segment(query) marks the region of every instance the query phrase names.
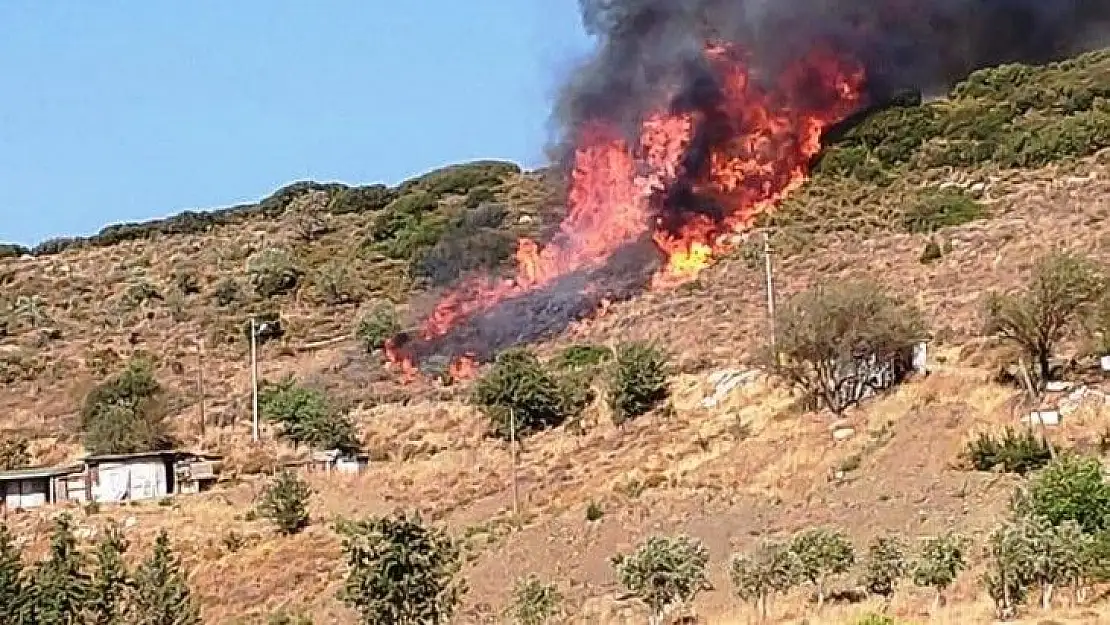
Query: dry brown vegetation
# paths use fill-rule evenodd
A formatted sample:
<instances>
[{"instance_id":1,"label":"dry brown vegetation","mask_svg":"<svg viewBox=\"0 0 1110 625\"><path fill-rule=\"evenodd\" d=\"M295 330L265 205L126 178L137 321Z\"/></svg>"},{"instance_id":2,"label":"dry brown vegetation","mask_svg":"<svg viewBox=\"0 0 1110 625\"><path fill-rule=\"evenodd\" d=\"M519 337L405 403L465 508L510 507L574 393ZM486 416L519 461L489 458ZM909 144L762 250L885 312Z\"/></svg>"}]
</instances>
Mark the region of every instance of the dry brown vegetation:
<instances>
[{"instance_id":1,"label":"dry brown vegetation","mask_svg":"<svg viewBox=\"0 0 1110 625\"><path fill-rule=\"evenodd\" d=\"M872 278L924 309L935 334L930 359L933 372L845 414L854 437L834 441L828 415L802 412L782 383L761 374L709 409L700 402L713 391L707 377L723 367L753 368L768 331L760 260L748 243L685 286L617 304L537 350L546 355L572 342L654 341L668 349L678 369L667 408L617 427L600 399L587 409L581 433L564 427L530 436L519 453L520 519L512 519L508 444L486 436L486 422L466 400L465 389L422 380L406 386L353 336L361 308L391 298L410 319L422 310L428 294L411 290L407 264L360 246L373 228L374 213L324 211L329 195L306 194L279 216L214 227L202 234L162 235L100 247L73 248L56 255L0 260L0 298L19 314L0 338L0 437L28 437L36 463L60 462L80 455L79 412L85 393L137 353L152 356L159 381L168 389L172 428L190 446L227 455L225 481L214 493L74 512L91 533L110 517L121 521L140 552L166 527L192 573L207 623L262 623L280 608L312 615L316 623L354 623L354 616L335 598L343 577L340 547L332 522L407 508L446 523L466 544L469 586L460 622L496 622L516 578L532 573L558 583L578 623L644 622L640 608L620 595L608 559L654 533L686 532L702 539L712 554L711 589L693 607L706 623L747 623L755 614L731 595L726 571L729 554L819 523L841 527L861 547L886 530L917 538L954 528L980 543L1006 507L1017 477L966 470L959 455L974 434L1018 422L1021 389L993 381L1007 348L980 336L982 292L1017 287L1043 252L1066 247L1109 264L1110 168L1100 154L1031 170L933 168L881 191L882 209L899 216L919 188L970 188L990 218L920 233L887 228L881 210L868 228L791 228L785 217L776 236L776 285L782 297L823 281ZM264 427L262 446L250 444L250 385L242 326L249 313L279 312L287 333L262 347L261 374L270 381L290 374L322 389L348 409L375 461L358 477L313 476L309 528L285 537L248 513L279 460L295 454ZM930 594L910 587L899 592L888 613L908 622L972 623L993 621L992 607L977 580L982 567L976 546L972 569L960 575L948 606L929 618ZM304 277L296 291L272 298L250 296L222 307L215 294L230 280L248 294L247 259L270 246L288 250ZM491 189L508 208L511 232L538 231L558 220L550 194L536 175L511 173ZM1105 405L1088 402L1050 434L1059 445L1095 450L1107 426ZM800 590L775 605L781 622L844 623L880 605L831 603L818 615ZM1096 623L1110 618L1104 597L1046 615L1031 609L1023 622ZM43 548L52 509L9 514L8 521L35 554ZM820 199L833 191L810 188L792 202L817 202L807 220L835 222L845 213ZM342 279L355 297L335 299L326 284ZM932 237L941 256L922 263L922 251ZM587 521L587 507L601 509L600 519ZM187 273L197 288L179 289ZM205 425L199 422L203 386Z\"/></svg>"}]
</instances>

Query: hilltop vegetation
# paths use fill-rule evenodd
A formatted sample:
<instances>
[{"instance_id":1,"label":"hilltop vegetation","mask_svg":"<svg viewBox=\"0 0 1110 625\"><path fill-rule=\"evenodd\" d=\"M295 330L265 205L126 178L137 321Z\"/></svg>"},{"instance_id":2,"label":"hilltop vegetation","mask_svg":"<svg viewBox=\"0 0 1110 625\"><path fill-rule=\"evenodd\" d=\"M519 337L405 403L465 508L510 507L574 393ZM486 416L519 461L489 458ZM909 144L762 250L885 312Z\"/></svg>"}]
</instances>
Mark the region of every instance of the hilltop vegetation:
<instances>
[{"instance_id":1,"label":"hilltop vegetation","mask_svg":"<svg viewBox=\"0 0 1110 625\"><path fill-rule=\"evenodd\" d=\"M1109 448L1101 404L1085 403L1055 429L1020 427L1027 378L1036 393L1063 377L1095 398L1105 384L1090 360L1110 346L1110 302L1105 295L1110 244L1099 232L1110 187L1101 151L1110 146L1110 53L1098 52L1046 67L1009 66L976 72L941 100L875 112L829 144L810 181L763 221L773 228L779 340L770 353L759 252L748 244L685 287L618 304L554 341L505 352L473 381L423 380L404 386L381 362L382 341L423 313L436 289L470 270L505 270L518 235L546 238L564 210L554 174L491 161L450 166L393 186L301 182L255 204L110 227L91 237L0 249L0 464L7 468L72 459L86 450L125 451L179 444L225 454L227 482L216 492L154 504L71 510L86 527L117 518L154 544L154 529L172 528L206 622L343 623L384 619L490 621L504 612L523 624L636 610L658 617L690 602L711 617L740 611L819 622L907 623L927 610L961 623L1055 609L1065 611L1061 588L1085 601L1072 612L1106 609L1093 590L1105 588L1110 489L1100 475ZM842 364L858 365L860 350L895 358L926 335L932 338L928 379L891 371L897 389L844 388ZM278 470L281 462L324 447L367 451L373 460L365 478L301 477ZM262 444L250 443L249 328L252 315L260 324ZM47 522L31 513L12 517L12 531L29 538L25 562L40 563ZM414 576L403 590L391 584L391 571L404 559ZM23 567L19 549L3 548L0 566ZM39 578L0 573L31 588ZM116 560L106 537L104 561Z\"/></svg>"}]
</instances>

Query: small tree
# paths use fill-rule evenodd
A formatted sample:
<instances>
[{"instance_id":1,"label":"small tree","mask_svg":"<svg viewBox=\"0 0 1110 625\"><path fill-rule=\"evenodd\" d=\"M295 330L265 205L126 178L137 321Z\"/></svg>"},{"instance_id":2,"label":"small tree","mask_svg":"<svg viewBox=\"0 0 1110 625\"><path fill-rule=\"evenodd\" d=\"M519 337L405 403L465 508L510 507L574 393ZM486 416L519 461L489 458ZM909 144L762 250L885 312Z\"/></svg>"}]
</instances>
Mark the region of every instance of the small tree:
<instances>
[{"instance_id":1,"label":"small tree","mask_svg":"<svg viewBox=\"0 0 1110 625\"><path fill-rule=\"evenodd\" d=\"M88 603L90 625L124 625L128 607L129 596L134 587L123 558L129 546L118 527L113 525L108 528L105 535L99 542L95 557L96 566L91 582Z\"/></svg>"},{"instance_id":2,"label":"small tree","mask_svg":"<svg viewBox=\"0 0 1110 625\"><path fill-rule=\"evenodd\" d=\"M666 399L670 393L668 379L668 364L666 354L655 346L643 343L628 343L617 346L615 361L608 386L608 403L613 415L614 421L618 424L645 414Z\"/></svg>"},{"instance_id":3,"label":"small tree","mask_svg":"<svg viewBox=\"0 0 1110 625\"><path fill-rule=\"evenodd\" d=\"M337 449L347 452L356 451L360 446L354 423L334 406L322 391L301 386L290 376L278 382L265 385L261 390L259 398L260 411L263 417L280 425L280 435L297 444L303 444L320 450Z\"/></svg>"},{"instance_id":4,"label":"small tree","mask_svg":"<svg viewBox=\"0 0 1110 625\"><path fill-rule=\"evenodd\" d=\"M1032 520L1037 530L1035 535L1038 539L1033 571L1035 580L1041 585L1042 609L1050 609L1054 590L1059 586L1070 587L1078 592L1085 567L1084 557L1087 552L1090 539L1075 521L1067 520L1054 527L1040 518Z\"/></svg>"},{"instance_id":5,"label":"small tree","mask_svg":"<svg viewBox=\"0 0 1110 625\"><path fill-rule=\"evenodd\" d=\"M462 566L460 546L441 530L426 526L418 516L410 517L399 513L389 517L381 517L341 526L348 571L341 599L360 613L363 624L391 623L397 625L432 625L449 622L466 589L465 582L458 577Z\"/></svg>"},{"instance_id":6,"label":"small tree","mask_svg":"<svg viewBox=\"0 0 1110 625\"><path fill-rule=\"evenodd\" d=\"M798 574L798 565L796 556L787 546L775 543L766 543L759 548L753 556L739 554L733 557L730 566L730 578L735 593L742 601L753 603L759 611L761 620L766 620L769 613L769 603L774 594L787 592L796 582Z\"/></svg>"},{"instance_id":7,"label":"small tree","mask_svg":"<svg viewBox=\"0 0 1110 625\"><path fill-rule=\"evenodd\" d=\"M534 575L518 580L513 589L511 608L511 618L520 625L546 625L559 614L562 597L557 587L553 584L546 583Z\"/></svg>"},{"instance_id":8,"label":"small tree","mask_svg":"<svg viewBox=\"0 0 1110 625\"><path fill-rule=\"evenodd\" d=\"M25 621L39 625L74 625L81 622L89 590L89 578L84 571L85 559L78 550L77 541L73 533L71 516L63 513L55 519L48 558L37 565L34 571L32 584L28 590L24 614Z\"/></svg>"},{"instance_id":9,"label":"small tree","mask_svg":"<svg viewBox=\"0 0 1110 625\"><path fill-rule=\"evenodd\" d=\"M400 332L402 328L396 312L392 305L387 302L379 302L372 304L359 320L355 333L356 337L365 347L367 352L372 352L382 348L388 340Z\"/></svg>"},{"instance_id":10,"label":"small tree","mask_svg":"<svg viewBox=\"0 0 1110 625\"><path fill-rule=\"evenodd\" d=\"M686 536L669 537L655 536L650 538L631 554L619 554L611 559L616 572L619 583L649 607L652 623L659 623L666 609L676 604L690 601L708 585L707 572L709 552L701 542Z\"/></svg>"},{"instance_id":11,"label":"small tree","mask_svg":"<svg viewBox=\"0 0 1110 625\"><path fill-rule=\"evenodd\" d=\"M1105 280L1097 266L1089 260L1069 253L1057 252L1042 258L1034 267L1031 279L1023 292L1015 294L992 294L987 298L985 309L986 330L1018 345L1038 366L1041 380L1048 380L1051 375L1050 360L1058 344L1091 309L1104 288Z\"/></svg>"},{"instance_id":12,"label":"small tree","mask_svg":"<svg viewBox=\"0 0 1110 625\"><path fill-rule=\"evenodd\" d=\"M876 379L886 377L885 383L898 383L909 371L911 347L925 334L925 327L918 309L888 294L878 285L865 282L848 282L819 287L801 293L785 301L776 315L777 351L775 367L789 382L816 403L838 413L861 401L867 393L876 390Z\"/></svg>"},{"instance_id":13,"label":"small tree","mask_svg":"<svg viewBox=\"0 0 1110 625\"><path fill-rule=\"evenodd\" d=\"M26 599L27 588L20 549L14 544L13 538L6 524L0 523L0 622L7 623L20 623L20 619L23 612Z\"/></svg>"},{"instance_id":14,"label":"small tree","mask_svg":"<svg viewBox=\"0 0 1110 625\"><path fill-rule=\"evenodd\" d=\"M187 580L187 576L178 558L172 551L167 532L163 530L158 534L151 556L141 564L135 575L136 588L134 606L129 625L200 625L201 621L199 607L193 598Z\"/></svg>"},{"instance_id":15,"label":"small tree","mask_svg":"<svg viewBox=\"0 0 1110 625\"><path fill-rule=\"evenodd\" d=\"M867 591L873 594L879 595L889 600L896 590L898 584L907 574L908 568L906 555L907 551L905 543L896 536L882 536L877 538L869 545L864 567L862 582Z\"/></svg>"},{"instance_id":16,"label":"small tree","mask_svg":"<svg viewBox=\"0 0 1110 625\"><path fill-rule=\"evenodd\" d=\"M173 443L165 421L166 411L161 399L163 390L155 378L150 363L144 360L134 359L119 374L96 387L87 395L81 413L85 448L92 454L122 454L156 450L169 448Z\"/></svg>"},{"instance_id":17,"label":"small tree","mask_svg":"<svg viewBox=\"0 0 1110 625\"><path fill-rule=\"evenodd\" d=\"M1038 538L1035 534L1033 525L1023 519L1016 522L1008 522L995 529L989 538L987 551L989 566L982 579L989 595L995 604L997 616L1001 619L1009 619L1015 617L1019 607L1025 603L1028 587L1032 582L1035 552Z\"/></svg>"},{"instance_id":18,"label":"small tree","mask_svg":"<svg viewBox=\"0 0 1110 625\"><path fill-rule=\"evenodd\" d=\"M1093 533L1106 528L1107 523L1110 519L1110 487L1103 478L1102 465L1097 459L1065 453L1034 476L1026 488L1018 492L1014 497L1013 508L1018 515L1042 517L1054 526L1069 520L1077 522L1084 532Z\"/></svg>"},{"instance_id":19,"label":"small tree","mask_svg":"<svg viewBox=\"0 0 1110 625\"><path fill-rule=\"evenodd\" d=\"M913 570L913 581L918 586L935 588L936 592L934 611L940 606L944 599L944 593L966 566L966 557L967 541L963 537L951 533L940 536L924 539L922 549Z\"/></svg>"},{"instance_id":20,"label":"small tree","mask_svg":"<svg viewBox=\"0 0 1110 625\"><path fill-rule=\"evenodd\" d=\"M282 534L291 535L299 532L309 524L309 517L307 506L312 491L306 482L290 471L283 469L264 492L259 508L261 515L274 523Z\"/></svg>"},{"instance_id":21,"label":"small tree","mask_svg":"<svg viewBox=\"0 0 1110 625\"><path fill-rule=\"evenodd\" d=\"M523 436L562 424L573 413L572 403L559 379L543 365L532 352L522 349L512 349L501 353L494 364L475 384L472 401L490 421L491 430L494 435L507 439L511 436L510 419L515 420L516 436Z\"/></svg>"},{"instance_id":22,"label":"small tree","mask_svg":"<svg viewBox=\"0 0 1110 625\"><path fill-rule=\"evenodd\" d=\"M818 610L824 605L826 582L830 577L846 573L855 562L855 553L852 545L844 534L824 529L811 529L799 533L791 540L790 547L796 558L799 576L814 585L817 593Z\"/></svg>"}]
</instances>

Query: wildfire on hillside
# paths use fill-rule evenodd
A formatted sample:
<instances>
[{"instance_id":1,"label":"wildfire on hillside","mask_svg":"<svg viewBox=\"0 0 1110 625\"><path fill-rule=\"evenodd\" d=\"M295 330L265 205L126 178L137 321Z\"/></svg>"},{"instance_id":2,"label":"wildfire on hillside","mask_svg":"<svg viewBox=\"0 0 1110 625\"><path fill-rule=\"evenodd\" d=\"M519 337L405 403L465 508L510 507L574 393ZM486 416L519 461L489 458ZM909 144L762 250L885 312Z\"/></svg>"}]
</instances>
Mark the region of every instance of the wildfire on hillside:
<instances>
[{"instance_id":1,"label":"wildfire on hillside","mask_svg":"<svg viewBox=\"0 0 1110 625\"><path fill-rule=\"evenodd\" d=\"M808 52L773 81L756 81L750 74L744 50L733 44L712 41L704 49L704 60L716 80L716 95L709 104L681 108L670 98L642 121L634 139L610 122L589 122L575 129L573 165L570 172L566 215L556 235L544 246L524 237L517 243L515 276L510 279L468 278L444 294L418 329L395 337L387 343L386 356L410 376L430 357L446 358L454 378L466 376L504 347L547 336L617 300L624 299L644 289L668 289L693 279L727 248L729 235L750 229L755 218L804 181L808 165L821 149L821 132L863 106L865 76L861 65L821 47Z\"/></svg>"}]
</instances>

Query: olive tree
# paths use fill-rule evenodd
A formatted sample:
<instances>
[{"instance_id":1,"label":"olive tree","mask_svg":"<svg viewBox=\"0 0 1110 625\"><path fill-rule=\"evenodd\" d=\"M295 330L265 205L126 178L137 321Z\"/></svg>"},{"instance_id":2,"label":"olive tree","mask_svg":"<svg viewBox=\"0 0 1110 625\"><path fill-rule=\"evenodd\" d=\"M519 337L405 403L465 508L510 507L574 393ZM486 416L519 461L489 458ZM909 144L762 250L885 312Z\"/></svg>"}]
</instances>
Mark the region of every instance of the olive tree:
<instances>
[{"instance_id":1,"label":"olive tree","mask_svg":"<svg viewBox=\"0 0 1110 625\"><path fill-rule=\"evenodd\" d=\"M738 554L733 557L729 571L734 593L743 601L754 604L759 612L761 621L767 619L770 607L770 601L774 594L788 592L795 584L798 577L798 566L796 554L785 545L779 543L769 542L763 544L752 555Z\"/></svg>"},{"instance_id":2,"label":"olive tree","mask_svg":"<svg viewBox=\"0 0 1110 625\"><path fill-rule=\"evenodd\" d=\"M822 528L816 528L803 531L793 537L790 543L790 550L794 553L797 564L797 571L800 577L813 585L817 593L818 610L824 606L826 583L829 578L846 573L855 564L855 554L852 544L843 533Z\"/></svg>"},{"instance_id":3,"label":"olive tree","mask_svg":"<svg viewBox=\"0 0 1110 625\"><path fill-rule=\"evenodd\" d=\"M915 563L912 575L914 583L919 586L933 588L936 592L934 611L940 606L944 599L944 593L955 581L959 573L967 567L966 556L968 541L963 537L953 533L948 533L943 535L924 539L918 559Z\"/></svg>"},{"instance_id":4,"label":"olive tree","mask_svg":"<svg viewBox=\"0 0 1110 625\"><path fill-rule=\"evenodd\" d=\"M1055 252L1040 259L1034 267L1030 280L1021 291L1006 294L992 293L987 297L984 314L987 332L1017 344L1035 363L1041 380L1048 380L1052 374L1050 360L1058 345L1084 316L1092 310L1106 283L1101 270L1088 259L1067 252Z\"/></svg>"},{"instance_id":5,"label":"olive tree","mask_svg":"<svg viewBox=\"0 0 1110 625\"><path fill-rule=\"evenodd\" d=\"M776 315L776 336L774 365L777 371L816 405L822 405L839 414L877 389L874 380L882 376L888 377L887 383L899 383L909 372L910 356L914 344L924 337L925 325L917 308L887 292L877 284L866 282L846 282L816 287L793 296L783 303Z\"/></svg>"},{"instance_id":6,"label":"olive tree","mask_svg":"<svg viewBox=\"0 0 1110 625\"><path fill-rule=\"evenodd\" d=\"M690 601L708 585L707 571L709 552L700 541L686 536L667 537L663 536L653 536L643 543L632 554L619 554L611 559L619 582L649 608L651 622L656 625L661 622L666 610L678 604Z\"/></svg>"}]
</instances>

